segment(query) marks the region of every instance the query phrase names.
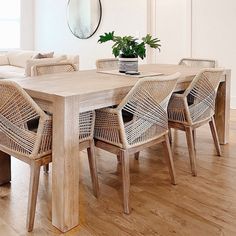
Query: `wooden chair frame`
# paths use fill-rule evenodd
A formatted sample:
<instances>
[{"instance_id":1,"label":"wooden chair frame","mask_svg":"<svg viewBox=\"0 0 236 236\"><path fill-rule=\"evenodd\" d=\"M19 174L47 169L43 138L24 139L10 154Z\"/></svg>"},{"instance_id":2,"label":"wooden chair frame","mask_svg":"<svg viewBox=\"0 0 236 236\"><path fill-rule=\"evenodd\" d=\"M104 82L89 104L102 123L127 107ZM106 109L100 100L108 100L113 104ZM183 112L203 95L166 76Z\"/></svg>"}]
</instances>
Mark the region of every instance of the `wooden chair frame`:
<instances>
[{"instance_id":1,"label":"wooden chair frame","mask_svg":"<svg viewBox=\"0 0 236 236\"><path fill-rule=\"evenodd\" d=\"M196 137L194 131L199 127L207 123L209 123L214 142L218 156L221 156L221 151L218 137L214 119L215 105L215 100L217 91L224 69L216 69L211 68L207 69L203 69L197 74L192 82L183 94L174 93L171 98L168 106L169 126L170 130L172 128L184 131L186 134L187 141L189 153L191 170L193 177L197 175L196 165L195 142Z\"/></svg>"},{"instance_id":2,"label":"wooden chair frame","mask_svg":"<svg viewBox=\"0 0 236 236\"><path fill-rule=\"evenodd\" d=\"M51 157L52 121L51 117L44 113L40 108L20 86L14 82L1 80L0 83L1 98L0 107L0 151L16 158L26 163L30 166L30 179L28 201L28 207L26 225L29 232L33 230L39 181L40 171L41 166L46 165L51 162ZM38 127L34 130L29 129L28 122L36 120L38 120Z\"/></svg>"},{"instance_id":3,"label":"wooden chair frame","mask_svg":"<svg viewBox=\"0 0 236 236\"><path fill-rule=\"evenodd\" d=\"M120 161L122 168L123 192L123 207L126 214L130 213L129 195L130 187L129 158L129 154L135 154L137 158L139 151L161 142L165 150L165 158L170 174L172 184L176 184L175 174L171 151L168 136L167 104L176 84L178 76L181 74L177 73L176 74L169 76L146 78L140 79L118 106L117 108L107 108L96 111L95 134L95 146L115 154ZM133 120L129 122L124 122L122 114L122 110L125 110L133 114Z\"/></svg>"}]
</instances>

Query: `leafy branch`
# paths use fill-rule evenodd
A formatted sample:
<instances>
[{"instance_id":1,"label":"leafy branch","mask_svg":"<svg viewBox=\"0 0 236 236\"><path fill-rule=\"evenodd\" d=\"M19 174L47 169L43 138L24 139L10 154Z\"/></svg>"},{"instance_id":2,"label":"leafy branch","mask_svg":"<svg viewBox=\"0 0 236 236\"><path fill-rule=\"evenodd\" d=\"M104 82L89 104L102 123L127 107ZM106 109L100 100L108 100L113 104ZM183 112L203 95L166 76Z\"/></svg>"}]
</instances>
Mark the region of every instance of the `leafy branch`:
<instances>
[{"instance_id":1,"label":"leafy branch","mask_svg":"<svg viewBox=\"0 0 236 236\"><path fill-rule=\"evenodd\" d=\"M139 57L143 60L146 56L146 45L148 45L152 48L157 49L160 51L160 47L161 47L160 41L158 38L154 38L149 34L142 38L141 42L139 42L137 38L135 38L132 36L125 36L123 37L114 35L114 31L108 33L104 33L104 35L100 35L98 42L100 43L104 43L109 41L113 41L114 43L112 47L112 52L115 57L122 56L120 57L131 58Z\"/></svg>"}]
</instances>

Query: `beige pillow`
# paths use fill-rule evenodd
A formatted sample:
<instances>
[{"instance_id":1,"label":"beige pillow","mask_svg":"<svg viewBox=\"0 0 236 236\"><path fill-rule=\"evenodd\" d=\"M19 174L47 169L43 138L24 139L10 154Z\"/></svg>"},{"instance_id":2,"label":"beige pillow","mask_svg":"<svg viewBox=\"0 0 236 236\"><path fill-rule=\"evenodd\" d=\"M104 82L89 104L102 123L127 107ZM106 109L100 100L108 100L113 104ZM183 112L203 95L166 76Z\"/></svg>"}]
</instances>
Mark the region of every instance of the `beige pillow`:
<instances>
[{"instance_id":1,"label":"beige pillow","mask_svg":"<svg viewBox=\"0 0 236 236\"><path fill-rule=\"evenodd\" d=\"M66 57L67 56L63 55L62 56L54 58L50 58L36 59L31 59L26 62L25 72L25 76L31 76L31 68L36 65L53 64L59 62L60 62L66 59Z\"/></svg>"},{"instance_id":2,"label":"beige pillow","mask_svg":"<svg viewBox=\"0 0 236 236\"><path fill-rule=\"evenodd\" d=\"M54 52L51 52L47 53L39 53L35 55L32 59L38 59L49 58L53 58Z\"/></svg>"},{"instance_id":3,"label":"beige pillow","mask_svg":"<svg viewBox=\"0 0 236 236\"><path fill-rule=\"evenodd\" d=\"M8 57L4 54L1 55L0 53L0 65L9 65Z\"/></svg>"}]
</instances>

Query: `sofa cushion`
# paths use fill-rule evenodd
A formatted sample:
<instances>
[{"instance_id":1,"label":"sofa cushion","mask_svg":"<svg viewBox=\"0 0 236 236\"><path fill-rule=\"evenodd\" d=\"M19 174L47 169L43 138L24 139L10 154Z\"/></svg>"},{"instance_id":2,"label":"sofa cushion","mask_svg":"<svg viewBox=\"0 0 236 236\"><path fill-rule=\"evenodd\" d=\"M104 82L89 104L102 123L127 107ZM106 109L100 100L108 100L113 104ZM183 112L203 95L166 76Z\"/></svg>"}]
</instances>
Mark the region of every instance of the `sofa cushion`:
<instances>
[{"instance_id":1,"label":"sofa cushion","mask_svg":"<svg viewBox=\"0 0 236 236\"><path fill-rule=\"evenodd\" d=\"M0 65L9 65L9 63L7 55L3 54L0 54Z\"/></svg>"},{"instance_id":2,"label":"sofa cushion","mask_svg":"<svg viewBox=\"0 0 236 236\"><path fill-rule=\"evenodd\" d=\"M10 65L1 65L0 68L0 79L6 79L16 77L24 77L24 70L25 72L24 68L12 66Z\"/></svg>"},{"instance_id":3,"label":"sofa cushion","mask_svg":"<svg viewBox=\"0 0 236 236\"><path fill-rule=\"evenodd\" d=\"M11 51L7 53L8 58L9 62L10 65L20 67L25 68L26 62L28 60L32 58L35 54L35 52L33 51L20 50L18 51Z\"/></svg>"},{"instance_id":4,"label":"sofa cushion","mask_svg":"<svg viewBox=\"0 0 236 236\"><path fill-rule=\"evenodd\" d=\"M61 55L63 56L52 58L37 59L33 59L27 60L25 70L25 76L31 76L31 68L36 65L52 64L63 61L64 60L66 60L66 55Z\"/></svg>"}]
</instances>

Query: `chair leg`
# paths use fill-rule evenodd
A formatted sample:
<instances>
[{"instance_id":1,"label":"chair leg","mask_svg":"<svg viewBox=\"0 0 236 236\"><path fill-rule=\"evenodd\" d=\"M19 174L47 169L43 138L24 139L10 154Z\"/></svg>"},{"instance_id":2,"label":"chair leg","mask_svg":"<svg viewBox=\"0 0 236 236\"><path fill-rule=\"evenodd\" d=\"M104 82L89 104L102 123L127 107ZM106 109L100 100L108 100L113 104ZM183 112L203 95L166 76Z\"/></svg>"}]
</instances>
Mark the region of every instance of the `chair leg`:
<instances>
[{"instance_id":1,"label":"chair leg","mask_svg":"<svg viewBox=\"0 0 236 236\"><path fill-rule=\"evenodd\" d=\"M139 160L139 156L140 152L136 152L135 155L135 159L138 160Z\"/></svg>"},{"instance_id":2,"label":"chair leg","mask_svg":"<svg viewBox=\"0 0 236 236\"><path fill-rule=\"evenodd\" d=\"M130 184L130 180L129 163L129 155L127 151L122 150L121 152L120 150L120 156L122 173L123 191L123 201L124 213L129 214L130 214L129 200Z\"/></svg>"},{"instance_id":3,"label":"chair leg","mask_svg":"<svg viewBox=\"0 0 236 236\"><path fill-rule=\"evenodd\" d=\"M187 142L189 154L191 168L192 174L193 176L197 176L196 165L196 154L194 150L194 146L193 137L192 128L188 126L186 126L185 129Z\"/></svg>"},{"instance_id":4,"label":"chair leg","mask_svg":"<svg viewBox=\"0 0 236 236\"><path fill-rule=\"evenodd\" d=\"M40 171L41 163L38 161L32 161L32 163L30 165L30 179L29 190L28 203L27 220L26 225L28 232L31 232L33 230L35 214L36 209L36 205L38 190L39 183Z\"/></svg>"},{"instance_id":5,"label":"chair leg","mask_svg":"<svg viewBox=\"0 0 236 236\"><path fill-rule=\"evenodd\" d=\"M171 145L173 140L172 139L172 135L171 128L169 128L168 136L169 138L169 142Z\"/></svg>"},{"instance_id":6,"label":"chair leg","mask_svg":"<svg viewBox=\"0 0 236 236\"><path fill-rule=\"evenodd\" d=\"M174 165L172 155L172 151L170 146L169 137L168 135L165 135L165 141L162 142L165 154L164 152L164 154L165 160L168 167L171 179L171 183L175 185L176 183L176 179Z\"/></svg>"},{"instance_id":7,"label":"chair leg","mask_svg":"<svg viewBox=\"0 0 236 236\"><path fill-rule=\"evenodd\" d=\"M93 190L95 197L98 197L99 195L99 188L98 179L97 168L95 152L95 148L94 141L91 141L90 143L90 147L88 148L87 149L88 158L90 170L91 180L92 180Z\"/></svg>"},{"instance_id":8,"label":"chair leg","mask_svg":"<svg viewBox=\"0 0 236 236\"><path fill-rule=\"evenodd\" d=\"M196 151L196 129L193 129L192 132L193 140L194 148L195 153Z\"/></svg>"},{"instance_id":9,"label":"chair leg","mask_svg":"<svg viewBox=\"0 0 236 236\"><path fill-rule=\"evenodd\" d=\"M118 153L117 158L118 163L121 163L120 157Z\"/></svg>"},{"instance_id":10,"label":"chair leg","mask_svg":"<svg viewBox=\"0 0 236 236\"><path fill-rule=\"evenodd\" d=\"M222 155L221 148L219 142L218 134L216 129L214 117L213 116L210 122L209 120L209 123L211 131L215 146L217 153L218 156L221 156Z\"/></svg>"},{"instance_id":11,"label":"chair leg","mask_svg":"<svg viewBox=\"0 0 236 236\"><path fill-rule=\"evenodd\" d=\"M44 173L47 174L49 171L49 164L47 164L43 166Z\"/></svg>"}]
</instances>

